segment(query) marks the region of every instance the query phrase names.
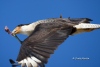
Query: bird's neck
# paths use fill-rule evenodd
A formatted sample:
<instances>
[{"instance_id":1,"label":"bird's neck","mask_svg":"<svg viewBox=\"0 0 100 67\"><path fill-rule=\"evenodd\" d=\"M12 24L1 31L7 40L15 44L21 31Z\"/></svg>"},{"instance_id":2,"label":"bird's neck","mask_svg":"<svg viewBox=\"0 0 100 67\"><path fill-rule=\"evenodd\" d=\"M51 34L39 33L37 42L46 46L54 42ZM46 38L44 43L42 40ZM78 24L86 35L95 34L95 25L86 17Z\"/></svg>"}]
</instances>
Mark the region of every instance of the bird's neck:
<instances>
[{"instance_id":1,"label":"bird's neck","mask_svg":"<svg viewBox=\"0 0 100 67\"><path fill-rule=\"evenodd\" d=\"M29 25L22 26L21 29L21 34L24 34L28 36L34 31L35 27L34 28L33 24L29 24Z\"/></svg>"},{"instance_id":2,"label":"bird's neck","mask_svg":"<svg viewBox=\"0 0 100 67\"><path fill-rule=\"evenodd\" d=\"M35 29L37 25L41 23L42 22L37 22L39 21L32 23L28 25L22 26L21 29L21 34L24 34L29 36Z\"/></svg>"}]
</instances>

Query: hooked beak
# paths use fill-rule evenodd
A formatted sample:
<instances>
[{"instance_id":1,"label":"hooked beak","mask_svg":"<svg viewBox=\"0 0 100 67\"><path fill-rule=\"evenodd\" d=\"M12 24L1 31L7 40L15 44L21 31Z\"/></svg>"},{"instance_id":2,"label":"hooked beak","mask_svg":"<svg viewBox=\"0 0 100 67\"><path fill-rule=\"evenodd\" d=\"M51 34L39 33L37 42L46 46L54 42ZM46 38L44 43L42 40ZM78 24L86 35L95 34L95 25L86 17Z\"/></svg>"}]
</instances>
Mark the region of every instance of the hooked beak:
<instances>
[{"instance_id":1,"label":"hooked beak","mask_svg":"<svg viewBox=\"0 0 100 67\"><path fill-rule=\"evenodd\" d=\"M14 30L12 32L12 36L15 36L16 34Z\"/></svg>"},{"instance_id":2,"label":"hooked beak","mask_svg":"<svg viewBox=\"0 0 100 67\"><path fill-rule=\"evenodd\" d=\"M17 37L19 36L15 35L20 33L20 29L22 29L20 27L16 27L12 32L12 36L14 36L22 45L22 41Z\"/></svg>"},{"instance_id":3,"label":"hooked beak","mask_svg":"<svg viewBox=\"0 0 100 67\"><path fill-rule=\"evenodd\" d=\"M15 36L15 35L20 33L20 27L16 27L12 32L12 35Z\"/></svg>"}]
</instances>

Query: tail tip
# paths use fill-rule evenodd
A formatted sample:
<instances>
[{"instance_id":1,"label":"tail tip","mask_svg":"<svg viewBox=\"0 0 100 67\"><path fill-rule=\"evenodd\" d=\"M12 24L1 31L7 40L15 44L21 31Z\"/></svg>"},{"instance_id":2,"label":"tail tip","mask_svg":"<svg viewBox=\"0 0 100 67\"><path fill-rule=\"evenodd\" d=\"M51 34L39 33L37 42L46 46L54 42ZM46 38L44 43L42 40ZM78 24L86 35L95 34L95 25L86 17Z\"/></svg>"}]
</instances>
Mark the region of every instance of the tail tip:
<instances>
[{"instance_id":1,"label":"tail tip","mask_svg":"<svg viewBox=\"0 0 100 67\"><path fill-rule=\"evenodd\" d=\"M94 21L92 19L88 18L86 18L86 20L90 21Z\"/></svg>"}]
</instances>

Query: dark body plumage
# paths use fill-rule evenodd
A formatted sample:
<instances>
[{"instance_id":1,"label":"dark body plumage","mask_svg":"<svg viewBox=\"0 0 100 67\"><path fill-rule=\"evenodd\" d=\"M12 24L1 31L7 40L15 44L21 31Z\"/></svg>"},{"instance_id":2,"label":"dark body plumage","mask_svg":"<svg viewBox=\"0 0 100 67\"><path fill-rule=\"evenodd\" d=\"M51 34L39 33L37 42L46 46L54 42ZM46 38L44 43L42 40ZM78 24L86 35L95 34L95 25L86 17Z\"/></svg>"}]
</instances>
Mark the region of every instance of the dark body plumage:
<instances>
[{"instance_id":1,"label":"dark body plumage","mask_svg":"<svg viewBox=\"0 0 100 67\"><path fill-rule=\"evenodd\" d=\"M61 18L53 18L45 20L40 20L30 24L21 24L17 26L15 30L14 28L13 34L15 31L16 33L16 29L19 30L20 28L22 32L23 28L21 27L23 27L25 28L24 31L23 35L24 34L28 33L29 35L25 40L21 42L20 39L18 39L21 43L22 44L20 50L19 54L17 58L16 62L11 59L10 60L10 61L12 65L12 67L14 67L20 64L21 64L22 67L24 67L26 63L26 66L31 67L33 66L38 67L39 64L39 66L41 67L45 67L44 63L45 65L48 61L48 58L50 58L50 55L54 53L54 50L56 50L58 46L64 42L69 36L70 35L77 34L75 33L85 32L83 31L87 32L91 31L91 30L100 28L100 25L90 24L91 19L87 18L62 18L62 16L59 17ZM31 28L32 30L31 35L28 31L30 31ZM28 28L29 29L26 32L26 30ZM24 26L28 27L26 28L25 27ZM34 63L33 64L33 65L30 64ZM82 25L83 23L83 27ZM37 66L36 64L38 64Z\"/></svg>"},{"instance_id":2,"label":"dark body plumage","mask_svg":"<svg viewBox=\"0 0 100 67\"><path fill-rule=\"evenodd\" d=\"M48 62L48 58L50 58L50 54L53 54L55 49L57 49L57 48L61 43L65 41L67 37L75 32L76 30L77 29L73 28L73 26L78 24L81 23L89 23L91 22L88 22L92 20L87 18L71 19L70 18L66 19L60 18L56 19L57 18L53 19L50 19L37 21L40 22L44 22L39 24L35 27L35 29L31 35L23 41L21 47L18 57L16 61L18 61L18 62L28 57L34 56L35 57L41 61L42 61L42 63L43 65L40 64L41 67L44 67L44 63L47 63ZM23 25L21 24L22 25L17 25L19 26Z\"/></svg>"}]
</instances>

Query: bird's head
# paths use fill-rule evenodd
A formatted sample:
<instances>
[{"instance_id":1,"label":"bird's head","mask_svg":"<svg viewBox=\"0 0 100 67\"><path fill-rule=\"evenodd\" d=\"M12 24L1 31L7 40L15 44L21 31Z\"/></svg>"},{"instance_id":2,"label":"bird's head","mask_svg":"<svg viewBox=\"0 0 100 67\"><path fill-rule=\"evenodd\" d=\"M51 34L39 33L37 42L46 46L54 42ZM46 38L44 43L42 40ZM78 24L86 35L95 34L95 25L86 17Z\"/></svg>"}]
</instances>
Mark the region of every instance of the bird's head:
<instances>
[{"instance_id":1,"label":"bird's head","mask_svg":"<svg viewBox=\"0 0 100 67\"><path fill-rule=\"evenodd\" d=\"M31 29L30 25L28 24L21 24L17 26L16 26L14 30L13 29L12 34L13 36L17 34L23 34L30 35Z\"/></svg>"},{"instance_id":2,"label":"bird's head","mask_svg":"<svg viewBox=\"0 0 100 67\"><path fill-rule=\"evenodd\" d=\"M18 26L12 31L12 35L15 35L20 33L21 31L21 27L18 27Z\"/></svg>"}]
</instances>

